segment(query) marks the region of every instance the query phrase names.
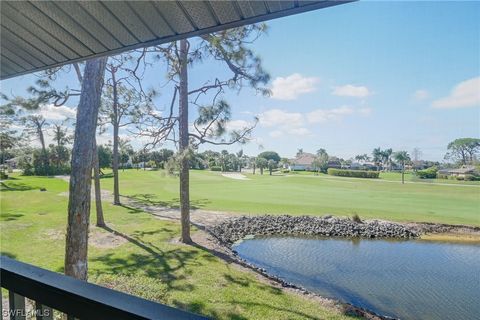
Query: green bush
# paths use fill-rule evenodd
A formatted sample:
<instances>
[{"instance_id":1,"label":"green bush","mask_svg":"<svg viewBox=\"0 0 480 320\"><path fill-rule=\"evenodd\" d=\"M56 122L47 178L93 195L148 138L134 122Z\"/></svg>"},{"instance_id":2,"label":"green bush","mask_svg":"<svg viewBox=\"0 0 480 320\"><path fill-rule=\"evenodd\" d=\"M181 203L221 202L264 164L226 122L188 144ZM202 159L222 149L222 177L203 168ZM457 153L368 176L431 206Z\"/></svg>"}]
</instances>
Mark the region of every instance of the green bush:
<instances>
[{"instance_id":1,"label":"green bush","mask_svg":"<svg viewBox=\"0 0 480 320\"><path fill-rule=\"evenodd\" d=\"M209 170L214 171L222 171L222 168L219 166L213 166L209 168L211 169Z\"/></svg>"},{"instance_id":2,"label":"green bush","mask_svg":"<svg viewBox=\"0 0 480 320\"><path fill-rule=\"evenodd\" d=\"M478 181L480 180L480 176L473 174L465 174L465 178L464 176L463 180L468 181ZM461 177L457 177L457 179L459 178Z\"/></svg>"},{"instance_id":3,"label":"green bush","mask_svg":"<svg viewBox=\"0 0 480 320\"><path fill-rule=\"evenodd\" d=\"M329 175L346 177L367 178L379 178L379 172L372 171L352 170L337 169L333 168L328 168L327 172Z\"/></svg>"},{"instance_id":4,"label":"green bush","mask_svg":"<svg viewBox=\"0 0 480 320\"><path fill-rule=\"evenodd\" d=\"M421 170L417 171L416 174L420 179L433 179L437 178L437 171L438 171L437 167L434 166L423 170Z\"/></svg>"},{"instance_id":5,"label":"green bush","mask_svg":"<svg viewBox=\"0 0 480 320\"><path fill-rule=\"evenodd\" d=\"M447 174L445 174L437 173L437 179L449 179L449 175Z\"/></svg>"}]
</instances>

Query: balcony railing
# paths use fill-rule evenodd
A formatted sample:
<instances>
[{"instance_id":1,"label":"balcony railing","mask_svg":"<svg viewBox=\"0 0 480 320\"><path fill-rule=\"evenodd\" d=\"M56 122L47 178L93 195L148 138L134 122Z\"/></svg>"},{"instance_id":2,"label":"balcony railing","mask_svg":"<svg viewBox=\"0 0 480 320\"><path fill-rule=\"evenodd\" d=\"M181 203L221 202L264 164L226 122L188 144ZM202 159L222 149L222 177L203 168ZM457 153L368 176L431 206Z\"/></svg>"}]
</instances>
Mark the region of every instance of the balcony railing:
<instances>
[{"instance_id":1,"label":"balcony railing","mask_svg":"<svg viewBox=\"0 0 480 320\"><path fill-rule=\"evenodd\" d=\"M207 318L174 308L100 286L82 281L21 262L4 256L0 256L1 282L1 287L8 290L9 298L9 310L3 310L2 302L2 319L6 313L11 320L26 319L25 298L35 301L34 309L27 315L34 315L37 320L53 319L53 308L67 315L67 319L86 319L91 320L100 319L104 320L123 319L131 319L194 320Z\"/></svg>"}]
</instances>

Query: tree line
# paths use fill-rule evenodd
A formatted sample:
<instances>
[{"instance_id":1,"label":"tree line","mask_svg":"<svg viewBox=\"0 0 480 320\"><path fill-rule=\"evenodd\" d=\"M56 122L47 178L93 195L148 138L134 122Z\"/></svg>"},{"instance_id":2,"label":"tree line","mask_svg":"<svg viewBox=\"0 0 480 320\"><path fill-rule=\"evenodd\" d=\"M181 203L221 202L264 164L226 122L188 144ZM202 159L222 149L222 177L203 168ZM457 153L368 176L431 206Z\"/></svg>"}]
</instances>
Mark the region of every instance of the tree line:
<instances>
[{"instance_id":1,"label":"tree line","mask_svg":"<svg viewBox=\"0 0 480 320\"><path fill-rule=\"evenodd\" d=\"M25 128L38 139L41 146L33 161L39 168L39 173L48 174L69 163L70 176L65 259L65 273L80 279L87 279L88 264L87 260L92 174L94 179L97 219L97 225L104 226L105 222L101 208L99 169L101 165L103 146L97 146L96 135L109 129L112 133L111 161L114 179L114 205L120 205L119 170L126 156L139 159L140 155L122 151L121 130L129 130L129 135L150 140L145 149L151 151L170 142L176 147L172 164L179 177L179 192L181 215L181 242L192 243L190 235L190 211L189 170L195 163L200 166L198 151L201 145L208 144L220 146L247 142L258 121L255 117L243 128L232 130L227 126L232 119L232 106L226 99L226 91L235 92L249 88L260 94L268 95L269 91L265 86L270 78L257 54L252 50L251 45L266 32L266 24L256 24L222 31L129 52L116 56L98 58L67 66L54 68L41 73L40 79L28 89L29 97L2 95L3 104L0 110L2 125L0 129L2 154L3 159L7 151L18 147L23 142L16 121L22 121ZM56 141L52 147L46 145L43 130L49 123L37 113L48 105L59 107L67 104L74 98L79 100L75 119L72 119L73 139L66 141L70 133ZM208 165L217 166L224 170L242 169L245 163L243 155L222 152L213 156L206 156ZM259 170L262 175L266 168L270 173L283 161L277 154L272 153L250 158L249 163L254 171ZM198 74L199 81L194 84L189 81L191 76L204 61L212 61L225 67L219 75L213 72ZM153 88L145 88L143 81L148 70L155 65L165 66L166 72L160 76ZM59 78L62 73L73 74L78 81L75 88L64 87ZM63 149L72 142L68 158ZM318 155L319 167L326 155ZM464 160L471 159L471 155L465 150ZM165 75L169 86L167 91L164 83ZM452 145L452 155L462 154L454 151Z\"/></svg>"},{"instance_id":2,"label":"tree line","mask_svg":"<svg viewBox=\"0 0 480 320\"><path fill-rule=\"evenodd\" d=\"M15 126L9 125L11 119L22 112L40 110L48 104L63 106L73 97L78 98L70 163L70 176L65 261L65 274L86 280L88 268L87 260L91 178L93 170L96 199L101 201L98 175L100 163L97 150L96 135L108 124L113 130L112 163L114 174L114 204L120 205L118 175L120 156L120 129L136 127L135 135L150 138L150 148L170 141L177 147L176 158L180 178L181 242L191 243L190 231L189 172L191 155L203 144L228 145L247 142L256 124L257 118L240 130L230 130L227 126L231 118L231 106L225 99L225 92L229 90L238 91L245 87L249 87L262 94L269 94L269 90L263 87L269 80L269 76L262 66L261 60L250 47L266 30L265 24L245 26L130 52L117 56L92 59L82 64L76 63L66 67L55 68L42 73L40 79L29 89L30 97L2 97L6 102L1 109L1 114L10 119L1 128L2 145L9 148L18 144ZM165 100L155 102L158 89L162 90L163 86L146 90L142 83L146 70L153 65L167 66L167 79L172 87L170 104ZM203 74L204 80L200 85L193 87L188 78L197 65L204 63L207 59L224 65L227 72ZM56 81L62 72L74 73L78 80L78 87L58 89L62 84ZM189 120L189 108L198 110L192 126ZM47 157L41 157L42 161L47 168ZM47 147L42 145L42 153L46 154ZM169 96L169 92L163 92L163 97ZM164 79L162 75L158 82L162 83Z\"/></svg>"}]
</instances>

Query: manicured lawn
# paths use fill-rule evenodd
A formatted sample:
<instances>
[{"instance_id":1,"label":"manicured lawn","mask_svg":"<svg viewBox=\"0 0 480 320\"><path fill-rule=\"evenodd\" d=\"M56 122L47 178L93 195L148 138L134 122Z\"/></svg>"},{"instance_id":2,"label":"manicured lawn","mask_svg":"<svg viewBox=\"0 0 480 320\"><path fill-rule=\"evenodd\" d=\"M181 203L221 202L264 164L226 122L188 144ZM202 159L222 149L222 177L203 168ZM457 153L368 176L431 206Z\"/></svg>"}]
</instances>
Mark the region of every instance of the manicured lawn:
<instances>
[{"instance_id":1,"label":"manicured lawn","mask_svg":"<svg viewBox=\"0 0 480 320\"><path fill-rule=\"evenodd\" d=\"M337 177L325 175L316 176L305 174L277 176L247 174L248 180L236 180L224 177L219 172L201 171L191 171L191 198L193 206L206 209L239 212L250 214L278 213L323 215L327 214L344 215L358 214L363 218L376 218L400 221L418 221L457 224L480 225L480 184L443 184L443 180L426 182L400 184L399 173L388 173L386 179L366 179ZM161 205L178 206L178 178L165 175L163 171L126 170L120 174L121 194L131 196ZM102 188L112 189L113 179L106 178L102 180Z\"/></svg>"},{"instance_id":2,"label":"manicured lawn","mask_svg":"<svg viewBox=\"0 0 480 320\"><path fill-rule=\"evenodd\" d=\"M179 307L217 319L348 319L338 312L320 306L315 302L294 294L287 293L257 280L255 275L241 270L217 258L202 248L182 245L171 240L179 237L179 227L177 223L160 220L137 210L105 204L105 214L108 226L122 235L118 246L111 247L111 231L92 227L90 240L95 239L106 246L89 244L89 272L90 280L131 293ZM1 252L16 259L62 273L65 241L67 198L65 193L69 187L65 181L53 178L24 177L5 182L14 191L1 188ZM154 191L161 195L164 188L173 193L176 183L174 178L160 178L160 172L130 172L122 173L124 188L135 180L139 189ZM194 181L203 181L208 185L223 180L215 175L194 173ZM40 192L39 187L45 187L48 191ZM136 188L131 185L130 192Z\"/></svg>"}]
</instances>

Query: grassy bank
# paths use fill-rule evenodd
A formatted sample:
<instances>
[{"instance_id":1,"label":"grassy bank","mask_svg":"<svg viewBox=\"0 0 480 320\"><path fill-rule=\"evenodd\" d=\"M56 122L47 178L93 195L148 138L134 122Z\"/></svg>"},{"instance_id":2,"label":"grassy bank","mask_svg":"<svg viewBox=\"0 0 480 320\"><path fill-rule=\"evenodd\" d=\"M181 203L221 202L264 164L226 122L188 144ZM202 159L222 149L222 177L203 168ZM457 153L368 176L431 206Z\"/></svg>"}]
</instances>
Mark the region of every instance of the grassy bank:
<instances>
[{"instance_id":1,"label":"grassy bank","mask_svg":"<svg viewBox=\"0 0 480 320\"><path fill-rule=\"evenodd\" d=\"M261 281L252 273L240 269L219 259L202 248L182 245L171 240L179 238L179 224L154 218L150 215L134 209L105 204L105 215L109 229L92 228L90 234L89 263L89 280L111 287L218 319L349 319L338 311L324 307L317 302L292 293L288 293ZM1 253L19 260L62 273L64 252L68 185L65 181L53 178L18 177L5 183L10 189L3 188L0 193L1 199L0 229L1 237ZM141 188L147 188L159 172L142 174L133 172L122 173L124 187L135 180ZM169 178L160 181L169 181L173 190L176 182ZM48 191L40 192L39 187L44 187Z\"/></svg>"},{"instance_id":2,"label":"grassy bank","mask_svg":"<svg viewBox=\"0 0 480 320\"><path fill-rule=\"evenodd\" d=\"M247 174L248 180L237 180L225 177L218 172L200 171L191 171L191 200L194 207L213 210L241 212L251 214L279 213L321 215L329 214L344 215L358 214L363 218L376 218L398 221L434 222L452 224L480 225L480 185L470 184L446 184L433 182L409 183L403 185L399 182L400 174L390 173L383 179L367 179L336 177L325 175L316 176L305 174L277 176ZM166 176L163 171L127 170L121 173L121 194L131 196L157 205L178 207L178 178ZM104 188L112 190L113 179L107 178L101 180Z\"/></svg>"}]
</instances>

